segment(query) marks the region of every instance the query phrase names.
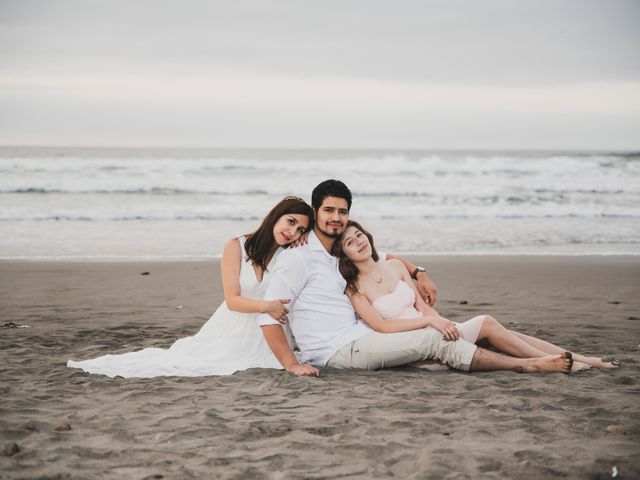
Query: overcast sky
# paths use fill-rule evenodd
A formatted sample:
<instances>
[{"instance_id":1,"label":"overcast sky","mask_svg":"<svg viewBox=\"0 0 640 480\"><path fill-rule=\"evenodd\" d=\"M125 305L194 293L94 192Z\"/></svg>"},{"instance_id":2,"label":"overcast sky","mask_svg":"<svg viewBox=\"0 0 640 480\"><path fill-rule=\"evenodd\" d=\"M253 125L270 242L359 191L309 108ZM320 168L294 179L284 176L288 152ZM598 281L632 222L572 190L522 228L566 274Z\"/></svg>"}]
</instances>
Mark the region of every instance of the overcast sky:
<instances>
[{"instance_id":1,"label":"overcast sky","mask_svg":"<svg viewBox=\"0 0 640 480\"><path fill-rule=\"evenodd\" d=\"M533 1L445 0L225 1L69 1L0 0L0 145L52 145L403 148L640 149L640 0L539 0Z\"/></svg>"}]
</instances>

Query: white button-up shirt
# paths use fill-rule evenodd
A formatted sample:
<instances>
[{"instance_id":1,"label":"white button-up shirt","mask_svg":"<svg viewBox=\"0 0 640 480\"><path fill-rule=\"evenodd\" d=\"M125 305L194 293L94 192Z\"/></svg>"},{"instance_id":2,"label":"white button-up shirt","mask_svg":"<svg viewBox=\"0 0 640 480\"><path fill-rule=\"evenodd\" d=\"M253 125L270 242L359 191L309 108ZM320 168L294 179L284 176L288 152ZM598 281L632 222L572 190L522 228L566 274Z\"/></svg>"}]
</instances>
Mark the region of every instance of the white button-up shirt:
<instances>
[{"instance_id":1,"label":"white button-up shirt","mask_svg":"<svg viewBox=\"0 0 640 480\"><path fill-rule=\"evenodd\" d=\"M282 251L272 269L264 300L291 299L291 303L287 304L289 323L301 352L301 361L315 365L324 366L337 350L348 343L364 336L372 331L367 325L358 320L349 299L344 293L346 282L340 273L338 267L338 259L328 253L313 231L309 235L307 245ZM260 325L279 324L269 314L262 314L258 317Z\"/></svg>"}]
</instances>

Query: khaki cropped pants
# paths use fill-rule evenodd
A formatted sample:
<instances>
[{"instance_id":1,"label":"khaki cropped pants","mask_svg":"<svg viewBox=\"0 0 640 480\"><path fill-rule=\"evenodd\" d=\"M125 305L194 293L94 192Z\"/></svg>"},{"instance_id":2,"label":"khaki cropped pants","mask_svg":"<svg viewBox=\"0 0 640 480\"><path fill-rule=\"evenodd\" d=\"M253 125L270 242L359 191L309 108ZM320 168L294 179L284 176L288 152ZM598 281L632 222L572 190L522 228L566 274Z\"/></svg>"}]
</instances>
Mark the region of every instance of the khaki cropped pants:
<instances>
[{"instance_id":1,"label":"khaki cropped pants","mask_svg":"<svg viewBox=\"0 0 640 480\"><path fill-rule=\"evenodd\" d=\"M441 332L429 327L423 329L394 333L384 333L372 332L343 346L329 359L327 366L342 369L354 368L371 370L394 367L422 360L436 360L445 363L456 370L469 371L477 346L461 339L454 342L443 340Z\"/></svg>"}]
</instances>

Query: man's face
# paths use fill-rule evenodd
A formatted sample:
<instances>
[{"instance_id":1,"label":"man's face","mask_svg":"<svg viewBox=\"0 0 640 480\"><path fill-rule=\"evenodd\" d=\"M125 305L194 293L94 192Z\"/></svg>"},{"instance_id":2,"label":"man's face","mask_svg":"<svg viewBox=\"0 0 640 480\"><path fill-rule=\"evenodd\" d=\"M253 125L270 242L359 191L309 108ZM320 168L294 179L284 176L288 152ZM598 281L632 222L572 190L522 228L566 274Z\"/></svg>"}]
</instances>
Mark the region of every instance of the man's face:
<instances>
[{"instance_id":1,"label":"man's face","mask_svg":"<svg viewBox=\"0 0 640 480\"><path fill-rule=\"evenodd\" d=\"M325 235L332 238L337 238L344 230L349 217L348 203L345 199L336 197L329 196L324 199L319 209L315 212L316 216L316 228Z\"/></svg>"}]
</instances>

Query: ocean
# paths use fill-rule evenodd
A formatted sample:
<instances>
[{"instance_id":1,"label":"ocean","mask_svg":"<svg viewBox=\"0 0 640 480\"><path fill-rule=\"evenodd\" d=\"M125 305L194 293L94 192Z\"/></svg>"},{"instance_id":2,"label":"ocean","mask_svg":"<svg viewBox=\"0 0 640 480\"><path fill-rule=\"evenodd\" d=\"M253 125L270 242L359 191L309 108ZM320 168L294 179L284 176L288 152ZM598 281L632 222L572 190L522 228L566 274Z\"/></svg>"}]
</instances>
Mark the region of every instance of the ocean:
<instances>
[{"instance_id":1,"label":"ocean","mask_svg":"<svg viewBox=\"0 0 640 480\"><path fill-rule=\"evenodd\" d=\"M640 153L499 151L308 150L45 148L1 147L0 152L0 259L104 259L108 260L206 258L219 256L225 241L232 236L252 231L271 207L286 195L297 195L310 202L312 187L327 178L344 180L354 194L351 216L371 231L380 250L401 254L550 254L587 255L640 254Z\"/></svg>"}]
</instances>

